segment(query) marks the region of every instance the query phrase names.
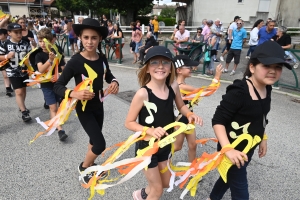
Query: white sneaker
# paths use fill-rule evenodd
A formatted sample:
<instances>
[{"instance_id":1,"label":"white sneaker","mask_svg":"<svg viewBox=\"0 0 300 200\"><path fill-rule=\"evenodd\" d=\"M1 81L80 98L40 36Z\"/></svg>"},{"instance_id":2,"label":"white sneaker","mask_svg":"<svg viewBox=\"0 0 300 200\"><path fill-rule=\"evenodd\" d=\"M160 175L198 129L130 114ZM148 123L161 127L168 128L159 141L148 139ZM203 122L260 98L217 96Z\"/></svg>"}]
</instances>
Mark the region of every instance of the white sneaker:
<instances>
[{"instance_id":1,"label":"white sneaker","mask_svg":"<svg viewBox=\"0 0 300 200\"><path fill-rule=\"evenodd\" d=\"M233 69L232 72L231 71L230 76L234 75L235 73L235 71Z\"/></svg>"},{"instance_id":2,"label":"white sneaker","mask_svg":"<svg viewBox=\"0 0 300 200\"><path fill-rule=\"evenodd\" d=\"M299 63L295 63L293 67L295 68L293 69L297 69L299 67Z\"/></svg>"},{"instance_id":3,"label":"white sneaker","mask_svg":"<svg viewBox=\"0 0 300 200\"><path fill-rule=\"evenodd\" d=\"M220 56L220 60L223 61L224 61L224 57L222 56Z\"/></svg>"},{"instance_id":4,"label":"white sneaker","mask_svg":"<svg viewBox=\"0 0 300 200\"><path fill-rule=\"evenodd\" d=\"M227 73L229 71L227 69L223 69L222 71L223 73Z\"/></svg>"},{"instance_id":5,"label":"white sneaker","mask_svg":"<svg viewBox=\"0 0 300 200\"><path fill-rule=\"evenodd\" d=\"M248 56L244 57L247 59L250 59L250 57Z\"/></svg>"}]
</instances>

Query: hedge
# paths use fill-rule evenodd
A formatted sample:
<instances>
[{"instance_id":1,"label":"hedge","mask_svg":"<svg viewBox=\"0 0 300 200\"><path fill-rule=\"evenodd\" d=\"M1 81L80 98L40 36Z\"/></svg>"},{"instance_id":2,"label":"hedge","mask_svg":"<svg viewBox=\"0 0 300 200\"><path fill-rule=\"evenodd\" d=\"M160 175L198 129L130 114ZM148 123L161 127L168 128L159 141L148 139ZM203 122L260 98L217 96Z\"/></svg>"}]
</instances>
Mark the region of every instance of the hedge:
<instances>
[{"instance_id":1,"label":"hedge","mask_svg":"<svg viewBox=\"0 0 300 200\"><path fill-rule=\"evenodd\" d=\"M163 21L165 24L165 26L174 26L176 23L176 19L174 18L164 18L160 16L158 16L158 20L159 22ZM144 24L146 27L149 23L149 21L150 17L139 16L136 20L140 20L141 24Z\"/></svg>"}]
</instances>

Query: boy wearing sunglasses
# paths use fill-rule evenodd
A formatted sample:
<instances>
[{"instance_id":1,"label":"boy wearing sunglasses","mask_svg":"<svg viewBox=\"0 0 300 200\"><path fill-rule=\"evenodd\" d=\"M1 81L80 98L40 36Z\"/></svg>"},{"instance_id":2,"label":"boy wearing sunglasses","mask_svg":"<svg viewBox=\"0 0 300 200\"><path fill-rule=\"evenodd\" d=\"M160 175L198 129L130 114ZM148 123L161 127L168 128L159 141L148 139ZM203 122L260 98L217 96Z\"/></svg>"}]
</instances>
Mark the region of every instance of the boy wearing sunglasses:
<instances>
[{"instance_id":1,"label":"boy wearing sunglasses","mask_svg":"<svg viewBox=\"0 0 300 200\"><path fill-rule=\"evenodd\" d=\"M236 69L239 63L240 59L241 52L242 48L244 42L246 42L247 34L246 30L243 27L243 22L240 18L236 23L237 23L237 28L232 31L232 35L229 35L229 38L233 38L234 39L229 39L229 43L231 43L231 46L226 59L226 65L224 71L224 73L227 73L229 65L232 59L234 58L234 67L231 73L230 74L231 76L235 74Z\"/></svg>"}]
</instances>

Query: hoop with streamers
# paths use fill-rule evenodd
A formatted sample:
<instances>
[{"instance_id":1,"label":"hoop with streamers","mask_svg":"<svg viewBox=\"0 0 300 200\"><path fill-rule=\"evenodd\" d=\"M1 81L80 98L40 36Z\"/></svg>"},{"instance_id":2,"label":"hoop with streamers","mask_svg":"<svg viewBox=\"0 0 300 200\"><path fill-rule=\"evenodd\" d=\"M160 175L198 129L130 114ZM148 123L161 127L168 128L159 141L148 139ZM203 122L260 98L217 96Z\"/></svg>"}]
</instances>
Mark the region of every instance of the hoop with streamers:
<instances>
[{"instance_id":1,"label":"hoop with streamers","mask_svg":"<svg viewBox=\"0 0 300 200\"><path fill-rule=\"evenodd\" d=\"M156 153L158 149L172 143L176 140L175 137L186 130L195 128L196 127L190 124L187 125L183 123L179 122L174 122L164 127L165 131L175 127L179 127L178 129L164 138L156 141L155 137L149 140L149 146L137 151L137 156L134 158L125 159L120 161L115 162L115 160L128 150L131 145L145 138L147 129L143 129L143 132L138 132L131 136L124 142L119 143L109 148L109 150L114 147L120 146L102 165L94 166L88 168L83 172L79 178L81 179L87 174L94 172L94 177L90 180L88 184L81 184L85 188L90 188L91 192L91 195L89 199L92 199L95 193L95 191L103 196L105 193L105 189L118 185L130 179L140 171L143 169L147 170L147 166L150 164L152 155ZM100 180L101 176L99 175L106 170L110 176L110 170L117 168L119 173L120 173L119 177L108 180L108 176L104 180ZM119 181L114 184L104 184L109 183ZM107 151L106 149L103 153ZM123 178L120 180L118 179Z\"/></svg>"},{"instance_id":2,"label":"hoop with streamers","mask_svg":"<svg viewBox=\"0 0 300 200\"><path fill-rule=\"evenodd\" d=\"M43 40L45 44L45 46L48 51L48 52L52 52L56 55L50 68L43 73L37 72L39 71L34 71L34 70L30 63L29 58L30 54L37 50L39 48L36 48L29 52L23 59L20 63L20 67L23 63L27 66L28 70L28 74L29 74L31 79L28 79L23 82L27 82L27 86L31 86L42 83L51 82L49 81L55 82L58 80L59 76L58 66L62 58L62 54L59 52L57 47L55 44L51 44L48 40L44 38ZM54 73L53 75L53 71L54 69Z\"/></svg>"}]
</instances>

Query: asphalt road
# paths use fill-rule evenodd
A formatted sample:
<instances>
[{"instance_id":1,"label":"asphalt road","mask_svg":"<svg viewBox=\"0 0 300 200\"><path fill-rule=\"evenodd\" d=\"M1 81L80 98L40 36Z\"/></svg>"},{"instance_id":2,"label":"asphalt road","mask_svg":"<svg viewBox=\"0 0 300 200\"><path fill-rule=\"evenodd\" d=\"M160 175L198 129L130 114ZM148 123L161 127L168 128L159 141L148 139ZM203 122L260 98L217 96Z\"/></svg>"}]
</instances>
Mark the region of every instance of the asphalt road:
<instances>
[{"instance_id":1,"label":"asphalt road","mask_svg":"<svg viewBox=\"0 0 300 200\"><path fill-rule=\"evenodd\" d=\"M73 111L69 120L63 127L69 136L65 142L60 142L56 131L52 136L38 138L33 144L29 145L29 141L43 128L33 120L30 124L23 123L14 98L5 97L4 88L0 92L0 115L1 119L0 140L0 173L0 200L30 200L53 200L81 200L88 199L90 192L79 185L77 166L83 161L87 148L88 138ZM291 200L300 199L300 173L299 166L300 138L298 134L300 129L299 116L300 104L292 101L293 97L272 93L272 107L269 117L269 124L266 130L269 136L267 157L261 159L255 154L248 168L248 173L250 196L250 200ZM127 99L130 95L111 96L105 100L105 119L103 131L108 146L124 140L132 133L123 126L129 106ZM195 109L196 113L204 119L204 127L197 127L197 138L215 137L211 125L211 118L225 91L227 84L224 83L214 95L203 99ZM117 200L129 200L133 191L146 185L143 174L139 172L131 181L107 190L105 196L96 195L94 199ZM114 67L111 63L111 69L120 82L120 92L135 91L139 88L136 77L136 68ZM28 109L30 109L32 118L39 117L43 120L48 120L49 112L43 108L43 96L41 90L34 88L28 88L26 103ZM207 198L218 176L218 171L213 171L203 178L198 187L196 199L203 199ZM213 152L217 149L215 143L209 143L205 146L196 148L198 157L204 152ZM187 161L187 145L185 144L181 152L175 153L174 162ZM177 188L171 193L164 192L162 200L178 199L182 191ZM190 78L187 82L195 86L209 85L210 81L197 78ZM134 151L132 147L122 158L134 157ZM224 196L225 200L230 199L230 191ZM102 163L105 159L99 157L96 163ZM196 198L186 195L186 200ZM70 87L74 87L74 82L70 81ZM2 78L0 78L0 84L4 85Z\"/></svg>"}]
</instances>

